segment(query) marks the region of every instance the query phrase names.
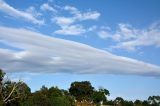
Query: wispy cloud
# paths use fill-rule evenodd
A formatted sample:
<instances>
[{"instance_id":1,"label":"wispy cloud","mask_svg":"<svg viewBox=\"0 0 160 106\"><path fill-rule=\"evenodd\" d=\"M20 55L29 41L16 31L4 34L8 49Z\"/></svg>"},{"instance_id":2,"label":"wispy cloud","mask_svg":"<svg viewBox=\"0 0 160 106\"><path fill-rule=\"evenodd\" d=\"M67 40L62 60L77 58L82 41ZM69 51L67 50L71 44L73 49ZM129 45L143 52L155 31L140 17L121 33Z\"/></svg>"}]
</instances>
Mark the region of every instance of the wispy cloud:
<instances>
[{"instance_id":1,"label":"wispy cloud","mask_svg":"<svg viewBox=\"0 0 160 106\"><path fill-rule=\"evenodd\" d=\"M118 29L115 31L114 32L110 30L106 30L106 29L101 30L97 33L100 38L104 39L108 39L108 38L113 40L113 41L117 42L117 45L112 46L111 48L118 48L125 49L131 51L137 50L135 49L138 47L146 46L150 46L152 45L158 47L160 47L160 24L159 22L155 22L157 23L154 23L147 28L141 29L139 29L135 28L128 24L120 24L118 25Z\"/></svg>"},{"instance_id":2,"label":"wispy cloud","mask_svg":"<svg viewBox=\"0 0 160 106\"><path fill-rule=\"evenodd\" d=\"M57 34L70 35L78 35L82 34L86 32L86 29L81 25L75 24L77 25L72 25L60 27L63 28L54 32Z\"/></svg>"},{"instance_id":3,"label":"wispy cloud","mask_svg":"<svg viewBox=\"0 0 160 106\"><path fill-rule=\"evenodd\" d=\"M53 8L53 7L48 4L50 3L45 3L41 5L40 9L44 11L48 10L47 11L57 12L57 10Z\"/></svg>"},{"instance_id":4,"label":"wispy cloud","mask_svg":"<svg viewBox=\"0 0 160 106\"><path fill-rule=\"evenodd\" d=\"M0 49L0 67L7 71L8 72L30 72L41 73L39 72L48 73L59 73L63 72L68 73L95 73L118 74L130 74L134 75L153 76L160 76L160 67L158 66L147 63L133 59L125 57L119 56L117 56L108 52L98 49L92 47L87 45L71 41L56 38L23 29L10 28L6 27L0 27L0 41L5 41L7 42L2 42L15 47L16 48L22 49L21 51L13 50L9 48L4 49Z\"/></svg>"},{"instance_id":5,"label":"wispy cloud","mask_svg":"<svg viewBox=\"0 0 160 106\"><path fill-rule=\"evenodd\" d=\"M65 26L67 26L74 23L75 22L74 18L68 17L54 17L56 18L52 18L52 22L54 22L58 25L62 27Z\"/></svg>"},{"instance_id":6,"label":"wispy cloud","mask_svg":"<svg viewBox=\"0 0 160 106\"><path fill-rule=\"evenodd\" d=\"M105 39L112 38L111 34L107 31L103 30L97 32L98 36L102 39Z\"/></svg>"},{"instance_id":7,"label":"wispy cloud","mask_svg":"<svg viewBox=\"0 0 160 106\"><path fill-rule=\"evenodd\" d=\"M53 22L60 26L61 29L60 29L54 32L57 34L66 35L81 35L86 32L95 29L95 28L90 29L92 28L90 28L86 29L88 28L84 28L84 26L76 23L87 20L96 20L100 17L100 13L96 11L92 11L82 12L80 11L75 7L67 5L68 6L66 6L62 9L70 13L73 16L67 17L63 16L59 16L52 18L52 22Z\"/></svg>"},{"instance_id":8,"label":"wispy cloud","mask_svg":"<svg viewBox=\"0 0 160 106\"><path fill-rule=\"evenodd\" d=\"M80 21L85 20L97 20L100 16L101 14L100 13L96 11L90 11L81 13L83 12L81 12L76 8L72 6L67 5L67 6L64 7L64 10L68 11L72 14L73 14L75 19L78 20L82 20Z\"/></svg>"},{"instance_id":9,"label":"wispy cloud","mask_svg":"<svg viewBox=\"0 0 160 106\"><path fill-rule=\"evenodd\" d=\"M30 7L26 9L26 12L33 15L35 17L43 16L42 15L42 14L36 10L34 6L30 6Z\"/></svg>"},{"instance_id":10,"label":"wispy cloud","mask_svg":"<svg viewBox=\"0 0 160 106\"><path fill-rule=\"evenodd\" d=\"M98 28L96 27L98 26L94 25L90 27L89 26L88 31L94 31Z\"/></svg>"},{"instance_id":11,"label":"wispy cloud","mask_svg":"<svg viewBox=\"0 0 160 106\"><path fill-rule=\"evenodd\" d=\"M7 14L13 17L20 18L22 18L35 24L39 24L40 25L44 24L44 21L42 20L37 19L33 14L23 11L21 11L17 9L16 9L5 2L6 1L0 0L0 11L2 11Z\"/></svg>"}]
</instances>

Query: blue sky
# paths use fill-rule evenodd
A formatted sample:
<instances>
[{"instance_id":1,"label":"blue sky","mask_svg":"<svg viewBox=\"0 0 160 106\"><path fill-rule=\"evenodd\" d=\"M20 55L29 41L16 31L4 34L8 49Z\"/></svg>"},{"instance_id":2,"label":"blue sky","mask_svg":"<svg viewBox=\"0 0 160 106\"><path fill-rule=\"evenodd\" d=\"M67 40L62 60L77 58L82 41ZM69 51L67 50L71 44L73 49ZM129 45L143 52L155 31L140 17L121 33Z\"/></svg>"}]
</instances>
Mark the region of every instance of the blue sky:
<instances>
[{"instance_id":1,"label":"blue sky","mask_svg":"<svg viewBox=\"0 0 160 106\"><path fill-rule=\"evenodd\" d=\"M53 86L57 86L64 89L68 89L71 82L78 81L89 80L97 88L101 86L108 89L111 94L109 98L113 99L118 96L128 99L134 100L136 99L146 99L151 95L156 95L160 94L160 60L159 62L160 54L160 0L118 0L120 1L112 0L89 0L85 1L79 0L65 0L61 1L57 0L25 0L21 1L15 0L0 0L0 58L1 56L0 66L13 80L22 79L31 87L32 91L38 90L43 84L49 87Z\"/></svg>"}]
</instances>

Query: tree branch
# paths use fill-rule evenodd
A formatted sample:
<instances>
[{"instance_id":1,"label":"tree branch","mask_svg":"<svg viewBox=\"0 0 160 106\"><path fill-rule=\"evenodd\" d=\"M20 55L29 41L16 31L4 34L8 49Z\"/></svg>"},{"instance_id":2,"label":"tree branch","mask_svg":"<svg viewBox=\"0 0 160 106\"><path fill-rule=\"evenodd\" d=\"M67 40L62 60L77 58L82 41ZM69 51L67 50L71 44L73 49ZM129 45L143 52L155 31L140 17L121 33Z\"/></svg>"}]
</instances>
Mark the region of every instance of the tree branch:
<instances>
[{"instance_id":1,"label":"tree branch","mask_svg":"<svg viewBox=\"0 0 160 106\"><path fill-rule=\"evenodd\" d=\"M5 104L6 102L11 96L15 90L18 86L20 84L14 84L13 88L9 95L7 95L9 96L5 98L4 100ZM21 83L21 82L20 81L20 83Z\"/></svg>"}]
</instances>

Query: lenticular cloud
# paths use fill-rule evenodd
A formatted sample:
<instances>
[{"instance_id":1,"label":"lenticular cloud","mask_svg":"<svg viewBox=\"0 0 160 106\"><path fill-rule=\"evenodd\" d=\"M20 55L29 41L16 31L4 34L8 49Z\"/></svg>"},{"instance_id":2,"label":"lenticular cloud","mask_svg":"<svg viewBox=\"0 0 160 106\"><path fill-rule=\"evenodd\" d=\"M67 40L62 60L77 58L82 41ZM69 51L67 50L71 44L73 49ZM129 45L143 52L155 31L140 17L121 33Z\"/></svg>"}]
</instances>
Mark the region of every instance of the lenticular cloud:
<instances>
[{"instance_id":1,"label":"lenticular cloud","mask_svg":"<svg viewBox=\"0 0 160 106\"><path fill-rule=\"evenodd\" d=\"M8 72L27 72L40 73L38 72L47 73L62 73L60 72L67 73L90 73L94 74L94 73L117 74L129 74L133 75L152 76L160 76L160 67L155 65L129 58L115 55L103 50L97 49L90 46L72 41L60 39L34 32L24 29L11 28L7 27L0 27L0 43L4 45L0 47L0 67Z\"/></svg>"}]
</instances>

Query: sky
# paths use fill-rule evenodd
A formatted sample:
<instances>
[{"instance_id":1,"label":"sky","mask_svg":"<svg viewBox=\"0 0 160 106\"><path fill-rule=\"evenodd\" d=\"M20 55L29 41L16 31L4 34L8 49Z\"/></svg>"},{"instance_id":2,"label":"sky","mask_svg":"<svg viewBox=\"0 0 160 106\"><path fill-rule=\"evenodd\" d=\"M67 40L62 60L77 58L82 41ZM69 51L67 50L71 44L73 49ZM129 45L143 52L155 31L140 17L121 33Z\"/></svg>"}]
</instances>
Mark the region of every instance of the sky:
<instances>
[{"instance_id":1,"label":"sky","mask_svg":"<svg viewBox=\"0 0 160 106\"><path fill-rule=\"evenodd\" d=\"M0 0L0 68L3 69L12 80L16 81L20 79L26 82L33 92L40 89L43 84L48 87L55 86L64 89L69 89L71 82L78 81L90 81L95 88L103 87L109 90L111 95L107 98L114 99L119 96L129 100L142 99L140 100L148 99L149 96L160 94L160 25L160 0L118 0L120 1L112 0L84 0L86 1L78 0L22 0Z\"/></svg>"}]
</instances>

